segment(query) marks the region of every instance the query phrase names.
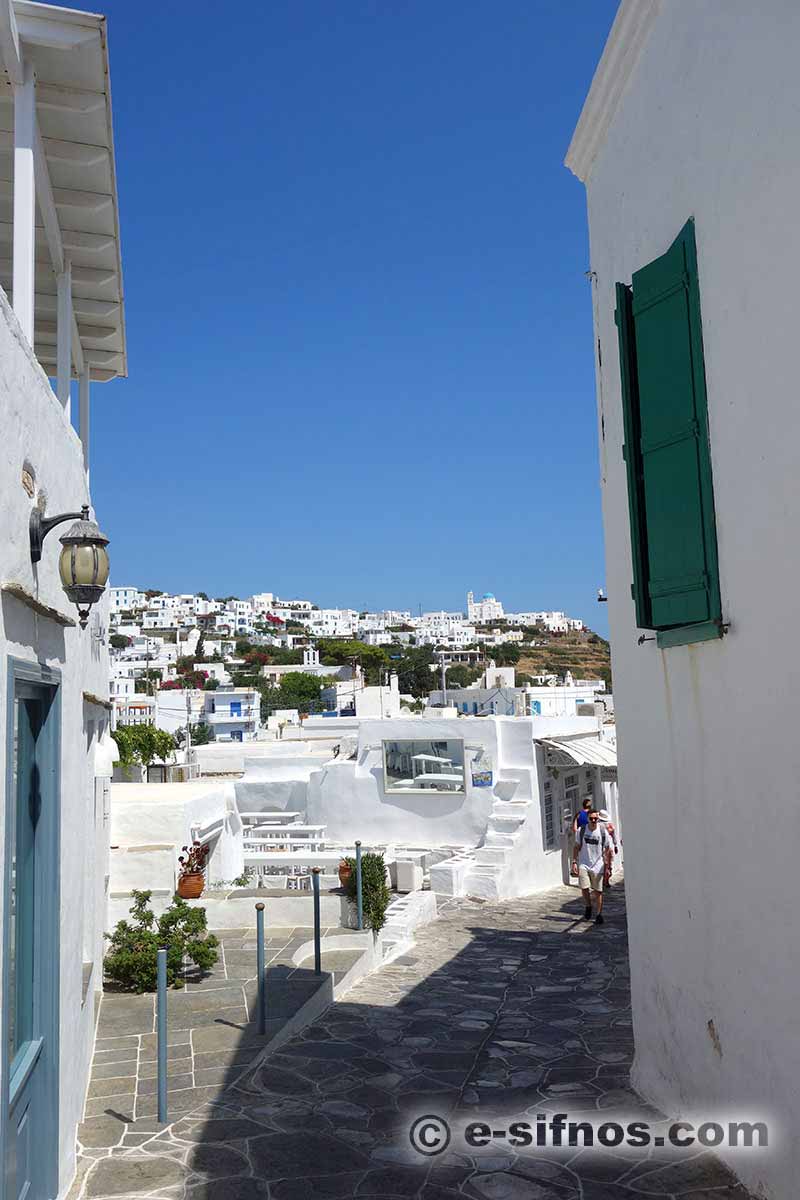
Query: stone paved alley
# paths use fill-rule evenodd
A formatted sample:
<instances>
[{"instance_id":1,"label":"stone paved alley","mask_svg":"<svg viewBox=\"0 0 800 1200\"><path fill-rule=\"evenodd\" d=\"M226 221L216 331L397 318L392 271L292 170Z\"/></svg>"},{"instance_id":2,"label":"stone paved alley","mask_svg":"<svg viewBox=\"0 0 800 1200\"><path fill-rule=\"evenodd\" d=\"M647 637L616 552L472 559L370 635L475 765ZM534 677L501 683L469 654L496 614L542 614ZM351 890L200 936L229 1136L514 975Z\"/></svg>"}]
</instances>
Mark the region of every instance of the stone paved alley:
<instances>
[{"instance_id":1,"label":"stone paved alley","mask_svg":"<svg viewBox=\"0 0 800 1200\"><path fill-rule=\"evenodd\" d=\"M342 1200L347 1197L418 1198L422 1200L612 1200L679 1196L684 1200L747 1200L748 1194L707 1151L684 1151L679 1158L651 1149L513 1151L502 1144L470 1152L457 1135L459 1122L488 1118L491 1124L542 1112L566 1111L571 1119L614 1112L655 1122L660 1117L629 1089L629 1068L632 1056L624 895L620 886L607 897L607 922L602 928L582 922L582 903L574 889L563 888L535 897L506 903L450 902L437 922L421 930L414 951L356 985L323 1016L262 1063L237 1055L234 1047L216 1063L223 1083L205 1090L206 1100L162 1130L149 1115L126 1125L112 1107L95 1106L80 1131L81 1159L72 1197L157 1197L167 1200ZM422 1114L441 1114L455 1127L450 1149L438 1157L419 1157L409 1144L410 1121ZM242 1046L252 1043L253 1031L240 1020Z\"/></svg>"}]
</instances>

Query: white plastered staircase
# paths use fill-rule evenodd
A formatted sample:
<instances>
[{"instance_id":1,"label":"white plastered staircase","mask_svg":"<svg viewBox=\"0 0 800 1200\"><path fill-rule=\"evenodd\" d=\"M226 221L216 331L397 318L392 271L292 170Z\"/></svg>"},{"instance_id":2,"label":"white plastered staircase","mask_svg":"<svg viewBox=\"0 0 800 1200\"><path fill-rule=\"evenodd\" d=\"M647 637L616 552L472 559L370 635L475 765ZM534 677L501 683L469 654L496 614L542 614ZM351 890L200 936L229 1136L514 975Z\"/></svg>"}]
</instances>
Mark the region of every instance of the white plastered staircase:
<instances>
[{"instance_id":1,"label":"white plastered staircase","mask_svg":"<svg viewBox=\"0 0 800 1200\"><path fill-rule=\"evenodd\" d=\"M500 772L494 788L494 801L483 844L474 851L475 863L465 878L465 894L494 901L520 893L516 880L525 878L525 860L531 852L529 843L530 821L538 818L538 805L534 805L532 771L528 768L515 769L509 768Z\"/></svg>"}]
</instances>

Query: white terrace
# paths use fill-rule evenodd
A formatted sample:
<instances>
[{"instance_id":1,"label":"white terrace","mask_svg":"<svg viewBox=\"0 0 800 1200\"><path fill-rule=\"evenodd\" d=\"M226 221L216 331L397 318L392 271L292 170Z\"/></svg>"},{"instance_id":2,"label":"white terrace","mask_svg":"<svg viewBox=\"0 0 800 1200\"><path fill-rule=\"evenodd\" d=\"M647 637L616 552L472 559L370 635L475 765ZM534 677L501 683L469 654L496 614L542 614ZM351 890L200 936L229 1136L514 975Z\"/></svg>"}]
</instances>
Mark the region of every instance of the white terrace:
<instances>
[{"instance_id":1,"label":"white terrace","mask_svg":"<svg viewBox=\"0 0 800 1200\"><path fill-rule=\"evenodd\" d=\"M0 282L10 297L21 328L46 373L56 379L56 393L69 421L71 380L79 380L79 417L84 463L88 471L90 380L103 381L127 374L121 264L105 17L21 0L0 0L0 51L8 85L0 89Z\"/></svg>"}]
</instances>

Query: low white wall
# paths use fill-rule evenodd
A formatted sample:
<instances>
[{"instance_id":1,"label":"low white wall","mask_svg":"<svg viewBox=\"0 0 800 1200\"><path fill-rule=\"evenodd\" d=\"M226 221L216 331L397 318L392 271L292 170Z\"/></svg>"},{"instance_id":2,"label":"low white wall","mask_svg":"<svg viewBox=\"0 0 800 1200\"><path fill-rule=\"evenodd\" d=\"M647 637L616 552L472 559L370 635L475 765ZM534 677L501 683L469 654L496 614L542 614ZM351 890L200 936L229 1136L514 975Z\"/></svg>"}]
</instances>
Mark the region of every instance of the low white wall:
<instances>
[{"instance_id":1,"label":"low white wall","mask_svg":"<svg viewBox=\"0 0 800 1200\"><path fill-rule=\"evenodd\" d=\"M278 743L263 748L263 753L245 756L243 778L235 783L236 801L240 812L259 812L267 810L297 811L306 812L308 782L313 771L317 771L330 757L329 748L321 746L314 747L306 743Z\"/></svg>"},{"instance_id":2,"label":"low white wall","mask_svg":"<svg viewBox=\"0 0 800 1200\"><path fill-rule=\"evenodd\" d=\"M183 845L191 843L193 827L204 828L219 820L224 821L219 834L213 833L210 838L212 849L207 869L209 882L221 879L233 879L242 873L244 863L242 843L239 831L241 826L236 809L232 782L218 783L211 780L176 784L113 784L111 800L111 846L136 847L170 844L174 847L176 860ZM143 880L137 886L141 888L160 886Z\"/></svg>"}]
</instances>

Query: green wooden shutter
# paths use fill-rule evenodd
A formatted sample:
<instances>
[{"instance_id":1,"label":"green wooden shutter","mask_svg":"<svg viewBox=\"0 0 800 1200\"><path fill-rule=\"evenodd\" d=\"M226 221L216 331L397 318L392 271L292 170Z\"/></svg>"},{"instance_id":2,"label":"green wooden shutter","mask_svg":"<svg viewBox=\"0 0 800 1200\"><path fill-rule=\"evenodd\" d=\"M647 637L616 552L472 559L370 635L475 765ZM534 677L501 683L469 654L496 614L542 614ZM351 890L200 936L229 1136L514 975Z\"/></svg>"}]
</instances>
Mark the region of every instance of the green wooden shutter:
<instances>
[{"instance_id":1,"label":"green wooden shutter","mask_svg":"<svg viewBox=\"0 0 800 1200\"><path fill-rule=\"evenodd\" d=\"M652 628L647 565L647 538L641 451L641 436L639 418L639 400L633 315L633 299L631 289L620 283L616 283L616 309L615 318L618 330L623 411L624 438L623 455L626 461L633 575L632 592L635 603L637 627Z\"/></svg>"},{"instance_id":2,"label":"green wooden shutter","mask_svg":"<svg viewBox=\"0 0 800 1200\"><path fill-rule=\"evenodd\" d=\"M646 520L646 566L651 628L660 629L721 620L711 465L708 440L705 380L694 230L690 220L665 255L633 274L633 307L643 503Z\"/></svg>"}]
</instances>

